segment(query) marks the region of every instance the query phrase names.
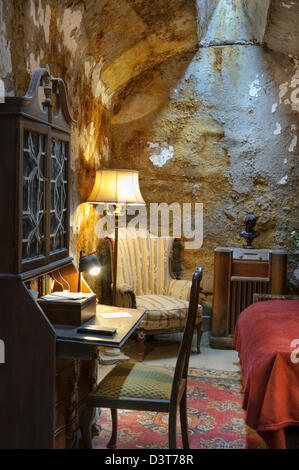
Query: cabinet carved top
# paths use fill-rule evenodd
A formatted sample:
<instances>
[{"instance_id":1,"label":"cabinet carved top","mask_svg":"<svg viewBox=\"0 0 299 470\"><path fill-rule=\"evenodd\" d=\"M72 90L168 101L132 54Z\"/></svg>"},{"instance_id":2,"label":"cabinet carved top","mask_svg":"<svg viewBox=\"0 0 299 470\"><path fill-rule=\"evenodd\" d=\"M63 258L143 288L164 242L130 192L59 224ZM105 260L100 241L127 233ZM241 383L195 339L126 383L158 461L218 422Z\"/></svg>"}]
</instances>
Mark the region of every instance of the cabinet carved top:
<instances>
[{"instance_id":1,"label":"cabinet carved top","mask_svg":"<svg viewBox=\"0 0 299 470\"><path fill-rule=\"evenodd\" d=\"M52 76L48 67L36 69L33 74L26 94L22 97L6 97L4 103L0 105L0 113L21 114L34 119L54 126L70 132L71 124L76 122L71 115L69 107L67 93L65 84L62 78Z\"/></svg>"}]
</instances>

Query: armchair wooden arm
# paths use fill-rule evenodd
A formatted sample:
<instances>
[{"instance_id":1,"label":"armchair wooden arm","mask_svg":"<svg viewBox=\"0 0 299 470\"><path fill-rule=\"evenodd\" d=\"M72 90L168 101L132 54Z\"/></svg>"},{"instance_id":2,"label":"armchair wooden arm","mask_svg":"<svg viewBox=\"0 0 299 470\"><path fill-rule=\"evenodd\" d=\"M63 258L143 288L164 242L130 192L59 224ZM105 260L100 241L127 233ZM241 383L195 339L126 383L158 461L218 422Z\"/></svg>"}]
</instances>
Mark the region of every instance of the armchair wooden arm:
<instances>
[{"instance_id":1,"label":"armchair wooden arm","mask_svg":"<svg viewBox=\"0 0 299 470\"><path fill-rule=\"evenodd\" d=\"M127 284L118 284L116 290L116 305L120 307L129 308L136 308L136 297L132 287Z\"/></svg>"}]
</instances>

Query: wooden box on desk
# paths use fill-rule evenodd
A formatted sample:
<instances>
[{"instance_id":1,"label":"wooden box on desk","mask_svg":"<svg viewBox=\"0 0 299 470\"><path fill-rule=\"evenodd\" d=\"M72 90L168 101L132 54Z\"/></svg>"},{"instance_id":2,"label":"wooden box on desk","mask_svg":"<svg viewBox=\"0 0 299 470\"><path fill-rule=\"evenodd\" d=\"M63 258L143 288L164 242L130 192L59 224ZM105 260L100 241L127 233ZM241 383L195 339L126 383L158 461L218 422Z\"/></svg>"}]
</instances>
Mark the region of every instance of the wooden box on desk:
<instances>
[{"instance_id":1,"label":"wooden box on desk","mask_svg":"<svg viewBox=\"0 0 299 470\"><path fill-rule=\"evenodd\" d=\"M95 316L96 312L96 295L92 293L88 294L84 293L85 298L72 300L70 299L64 299L50 300L38 299L38 303L51 323L56 324L72 325L79 326Z\"/></svg>"}]
</instances>

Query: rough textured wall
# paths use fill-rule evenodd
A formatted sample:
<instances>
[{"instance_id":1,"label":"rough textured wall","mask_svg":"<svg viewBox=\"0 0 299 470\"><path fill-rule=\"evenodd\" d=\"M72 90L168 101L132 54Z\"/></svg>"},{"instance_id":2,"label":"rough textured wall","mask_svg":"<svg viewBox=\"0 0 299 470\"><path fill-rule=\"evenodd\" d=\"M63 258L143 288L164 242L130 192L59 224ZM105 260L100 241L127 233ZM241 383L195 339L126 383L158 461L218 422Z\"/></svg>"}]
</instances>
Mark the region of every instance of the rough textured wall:
<instances>
[{"instance_id":1,"label":"rough textured wall","mask_svg":"<svg viewBox=\"0 0 299 470\"><path fill-rule=\"evenodd\" d=\"M95 25L92 11L87 11L85 3L76 1L38 0L0 0L0 46L1 50L0 67L0 76L4 79L7 94L22 95L26 92L32 72L38 67L49 65L52 75L63 77L69 93L69 102L73 116L77 122L73 127L71 174L71 253L77 262L80 249L90 253L98 248L94 231L95 224L98 217L94 209L87 204L79 204L88 196L92 183L93 170L100 168L108 159L109 153L107 137L109 133L109 113L96 93L94 81L98 79L98 68L101 57L96 45L91 43L88 37Z\"/></svg>"},{"instance_id":2,"label":"rough textured wall","mask_svg":"<svg viewBox=\"0 0 299 470\"><path fill-rule=\"evenodd\" d=\"M95 211L86 205L78 205L91 189L93 170L104 166L139 169L142 194L147 202L204 202L204 243L200 251L185 250L183 258L183 277L189 278L196 265L202 263L205 270L203 286L210 304L213 278L213 251L216 246L243 244L238 235L246 213L253 212L259 216L257 229L262 233L255 246L292 248L289 232L299 224L296 218L296 159L298 155L298 110L297 95L299 75L298 60L280 52L291 53L286 42L285 50L276 46L273 41L284 43L285 34L279 35L291 19L286 19L282 27L280 19L282 8L287 17L292 8L296 17L294 2L286 1L277 14L278 2L273 0L268 12L269 1L225 0L178 0L174 2L163 0L64 0L0 0L0 70L8 91L20 94L25 92L31 73L36 66L50 65L52 73L63 77L70 92L70 104L77 123L74 129L72 169L72 251L83 249L93 251L98 245ZM274 52L260 45L265 30L266 45L279 51Z\"/></svg>"},{"instance_id":3,"label":"rough textured wall","mask_svg":"<svg viewBox=\"0 0 299 470\"><path fill-rule=\"evenodd\" d=\"M252 29L250 17L245 14L241 2L227 0L227 2L198 2L198 17L200 46L194 50L196 21L189 21L191 41L189 49L166 59L151 69L147 68L127 86L111 119L111 164L115 167L131 167L140 171L142 193L147 202L204 202L204 243L200 250L184 252L184 277L189 278L196 265L202 263L205 270L203 284L205 293L212 293L213 271L213 251L216 246L243 245L238 235L246 214L253 211L259 218L257 228L261 235L254 245L260 247L293 248L289 233L299 224L295 206L296 196L296 160L298 156L297 136L299 123L295 81L298 73L298 62L296 58L270 51L258 45L265 25ZM186 4L174 12L181 21L190 12ZM147 24L149 29L153 27L145 7L136 11L143 19L148 18ZM266 21L268 1L260 11ZM164 15L163 21L170 22Z\"/></svg>"},{"instance_id":4,"label":"rough textured wall","mask_svg":"<svg viewBox=\"0 0 299 470\"><path fill-rule=\"evenodd\" d=\"M250 24L250 28L253 32L259 44L263 43L264 39L265 30L268 24L269 8L272 1L273 4L273 0L241 0L242 6L248 20Z\"/></svg>"},{"instance_id":5,"label":"rough textured wall","mask_svg":"<svg viewBox=\"0 0 299 470\"><path fill-rule=\"evenodd\" d=\"M299 2L296 0L271 0L271 3L268 16L268 21L264 39L266 45L270 48L274 50L299 57Z\"/></svg>"}]
</instances>

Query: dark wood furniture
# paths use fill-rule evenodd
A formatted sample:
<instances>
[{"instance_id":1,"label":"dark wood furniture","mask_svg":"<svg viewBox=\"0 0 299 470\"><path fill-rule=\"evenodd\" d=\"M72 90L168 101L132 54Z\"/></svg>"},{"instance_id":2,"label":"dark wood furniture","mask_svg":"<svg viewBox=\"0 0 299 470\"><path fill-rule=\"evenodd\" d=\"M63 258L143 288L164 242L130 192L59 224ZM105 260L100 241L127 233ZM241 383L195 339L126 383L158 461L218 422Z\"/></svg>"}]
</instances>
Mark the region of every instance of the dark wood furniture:
<instances>
[{"instance_id":1,"label":"dark wood furniture","mask_svg":"<svg viewBox=\"0 0 299 470\"><path fill-rule=\"evenodd\" d=\"M80 340L57 339L57 331L29 291L34 290L40 297L63 287L76 293L78 284L78 273L69 254L69 188L70 140L72 118L68 110L65 86L60 78L51 77L49 69L38 69L33 75L27 94L23 97L9 97L0 107L1 170L0 175L0 293L1 299L0 322L0 338L5 350L5 363L0 365L0 448L73 448L77 446L79 419L84 409L86 397L95 386L97 369L97 346L102 345L101 340L92 343ZM82 292L92 293L83 278ZM134 324L127 325L127 336L134 328Z\"/></svg>"},{"instance_id":2,"label":"dark wood furniture","mask_svg":"<svg viewBox=\"0 0 299 470\"><path fill-rule=\"evenodd\" d=\"M177 443L176 439L177 409L179 404L183 445L184 449L189 449L188 427L186 402L187 396L187 385L189 358L197 311L200 287L200 281L202 277L202 268L198 267L193 276L188 313L183 337L174 371L138 363L127 363L118 365L105 377L88 397L86 407L81 422L81 428L84 442L87 448L92 448L91 433L91 426L94 408L100 407L111 408L112 421L113 425L112 435L107 447L116 449L117 431L117 409L126 409L165 412L169 413L169 449L177 449Z\"/></svg>"},{"instance_id":3,"label":"dark wood furniture","mask_svg":"<svg viewBox=\"0 0 299 470\"><path fill-rule=\"evenodd\" d=\"M97 317L83 324L88 325L92 323L107 326L117 325L117 335L112 339L100 337L95 341L82 339L82 335L76 333L77 326L52 325L37 303L31 296L28 289L28 283L32 287L45 282L44 277L58 277L59 271L73 290L78 283L78 273L73 265L69 264L49 274L27 281L16 275L0 275L0 291L2 302L0 321L0 335L5 344L5 364L0 364L0 448L73 448L77 446L79 434L78 430L80 417L85 405L86 397L96 384L97 372L97 346L121 347L143 318L145 312L132 309L125 309L133 316L116 320L105 320L98 316L102 312L120 311L120 309L97 304ZM83 279L82 292L91 292Z\"/></svg>"},{"instance_id":4,"label":"dark wood furniture","mask_svg":"<svg viewBox=\"0 0 299 470\"><path fill-rule=\"evenodd\" d=\"M0 186L0 224L1 242L0 272L9 273L40 272L43 267L55 266L68 257L69 239L69 186L68 181L70 161L70 138L72 119L69 112L64 84L61 79L52 77L47 69L37 69L33 75L27 94L23 97L6 97L4 104L0 104L1 161Z\"/></svg>"},{"instance_id":5,"label":"dark wood furniture","mask_svg":"<svg viewBox=\"0 0 299 470\"><path fill-rule=\"evenodd\" d=\"M76 417L77 394L75 398L76 381L81 375L81 365L73 360L70 365L73 386L71 393L67 393L65 387L57 389L57 384L70 363L60 359L56 362L56 337L54 329L29 292L30 288L35 290L40 296L51 291L55 276L66 269L65 276L76 276L76 271L69 256L69 158L71 125L73 121L68 110L65 86L60 78L51 77L49 69L36 69L25 97L6 97L5 103L0 104L0 138L2 143L0 182L0 288L1 300L0 335L5 344L6 362L1 368L0 393L0 446L12 448L34 448L69 447L73 446ZM64 399L65 405L63 413L61 403ZM66 417L66 409L73 409ZM90 357L90 368L95 364ZM92 388L88 387L87 394Z\"/></svg>"},{"instance_id":6,"label":"dark wood furniture","mask_svg":"<svg viewBox=\"0 0 299 470\"><path fill-rule=\"evenodd\" d=\"M51 300L47 300L47 298L38 299L38 303L50 321L55 324L72 325L81 325L95 316L96 312L96 295L92 293L85 294L86 297L79 299L71 299L59 298L59 293L56 297L51 296Z\"/></svg>"},{"instance_id":7,"label":"dark wood furniture","mask_svg":"<svg viewBox=\"0 0 299 470\"><path fill-rule=\"evenodd\" d=\"M256 293L262 293L283 294L285 291L287 259L287 253L282 250L227 248L219 247L215 249L214 268L214 284L212 318L212 324L210 340L211 348L228 349L234 348L232 343L235 324L240 313L253 302L253 295Z\"/></svg>"},{"instance_id":8,"label":"dark wood furniture","mask_svg":"<svg viewBox=\"0 0 299 470\"><path fill-rule=\"evenodd\" d=\"M55 325L55 330L57 337L58 347L59 349L60 343L65 344L67 341L69 345L74 343L81 344L83 340L85 345L89 344L90 345L112 347L121 348L129 337L135 330L145 315L144 310L140 310L136 309L115 307L101 304L98 304L96 308L96 316L85 323L84 326L88 326L93 325L103 327L116 328L116 333L113 337L103 336L96 338L91 333L89 340L86 339L86 335L77 333L77 326L63 325ZM130 317L123 317L121 318L117 315L123 312L129 313ZM103 318L100 314L108 313L112 318Z\"/></svg>"}]
</instances>

